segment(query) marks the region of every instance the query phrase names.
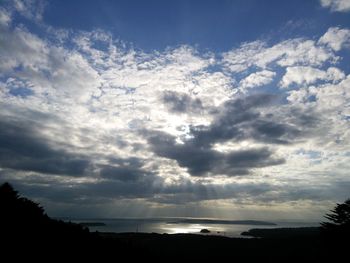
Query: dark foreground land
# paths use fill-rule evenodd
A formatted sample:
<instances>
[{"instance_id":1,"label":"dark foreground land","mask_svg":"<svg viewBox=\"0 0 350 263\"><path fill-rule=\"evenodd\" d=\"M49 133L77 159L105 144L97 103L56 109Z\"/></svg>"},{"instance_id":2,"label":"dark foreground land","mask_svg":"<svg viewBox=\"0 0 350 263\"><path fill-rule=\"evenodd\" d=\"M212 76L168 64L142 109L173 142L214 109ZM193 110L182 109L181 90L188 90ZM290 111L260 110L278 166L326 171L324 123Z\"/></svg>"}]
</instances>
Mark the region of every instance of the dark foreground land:
<instances>
[{"instance_id":1,"label":"dark foreground land","mask_svg":"<svg viewBox=\"0 0 350 263\"><path fill-rule=\"evenodd\" d=\"M250 230L246 235L254 236L259 238L230 238L221 236L186 234L125 233L92 233L84 226L52 219L47 216L42 208L35 203L25 198L20 197L8 184L0 187L0 232L1 252L2 262L15 262L22 259L48 262L55 261L85 260L101 262L131 262L135 259L147 262L148 260L165 262L195 260L210 260L230 262L347 262L349 239L347 235L334 235L324 234L319 228Z\"/></svg>"},{"instance_id":2,"label":"dark foreground land","mask_svg":"<svg viewBox=\"0 0 350 263\"><path fill-rule=\"evenodd\" d=\"M53 231L48 235L38 232L26 237L17 232L14 240L12 236L1 240L7 243L2 250L10 253L12 260L21 259L24 254L27 259L46 260L51 258L64 260L69 258L88 259L97 259L102 262L125 262L125 260L150 260L159 262L176 260L182 262L189 260L223 260L231 262L348 262L341 259L348 254L348 245L329 241L316 237L302 237L254 238L249 239L243 238L231 238L219 236L207 236L192 234L166 234L144 233L77 233L73 234L68 232L60 233Z\"/></svg>"}]
</instances>

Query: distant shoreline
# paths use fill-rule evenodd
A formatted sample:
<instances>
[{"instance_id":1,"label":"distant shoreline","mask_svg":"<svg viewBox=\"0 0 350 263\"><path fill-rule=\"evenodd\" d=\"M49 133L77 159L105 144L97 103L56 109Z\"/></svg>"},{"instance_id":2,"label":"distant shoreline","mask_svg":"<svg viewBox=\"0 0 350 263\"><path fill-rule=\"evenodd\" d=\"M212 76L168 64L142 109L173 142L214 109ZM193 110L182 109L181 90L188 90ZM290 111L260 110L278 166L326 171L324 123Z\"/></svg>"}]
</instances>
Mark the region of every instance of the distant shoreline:
<instances>
[{"instance_id":1,"label":"distant shoreline","mask_svg":"<svg viewBox=\"0 0 350 263\"><path fill-rule=\"evenodd\" d=\"M98 226L106 226L106 224L102 222L80 222L77 224L88 227L91 226L91 227Z\"/></svg>"},{"instance_id":2,"label":"distant shoreline","mask_svg":"<svg viewBox=\"0 0 350 263\"><path fill-rule=\"evenodd\" d=\"M92 219L86 218L55 218L59 220L70 221L88 223L101 223L101 221L111 221L115 220L128 221L163 221L169 224L181 224L185 223L192 224L222 224L243 225L256 225L275 226L279 224L267 221L253 220L229 220L213 219L191 218L90 218Z\"/></svg>"},{"instance_id":3,"label":"distant shoreline","mask_svg":"<svg viewBox=\"0 0 350 263\"><path fill-rule=\"evenodd\" d=\"M169 223L184 223L203 224L226 224L245 225L259 225L272 226L276 226L277 224L271 222L254 220L225 220L205 219L184 219L178 221L172 222Z\"/></svg>"}]
</instances>

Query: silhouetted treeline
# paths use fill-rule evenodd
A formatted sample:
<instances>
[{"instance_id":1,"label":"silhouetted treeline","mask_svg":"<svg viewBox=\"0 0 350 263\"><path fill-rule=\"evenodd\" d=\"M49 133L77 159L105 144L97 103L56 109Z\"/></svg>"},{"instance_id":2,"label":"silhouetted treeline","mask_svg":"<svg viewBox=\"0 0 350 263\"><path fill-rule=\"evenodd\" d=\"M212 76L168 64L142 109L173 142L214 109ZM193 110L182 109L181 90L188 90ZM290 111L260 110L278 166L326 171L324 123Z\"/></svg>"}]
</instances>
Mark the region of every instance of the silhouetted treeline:
<instances>
[{"instance_id":1,"label":"silhouetted treeline","mask_svg":"<svg viewBox=\"0 0 350 263\"><path fill-rule=\"evenodd\" d=\"M19 196L18 192L14 190L10 184L4 183L0 188L0 231L2 242L9 249L14 249L20 251L26 251L26 253L37 252L44 251L48 249L54 251L61 249L68 251L76 251L94 241L94 236L90 234L88 229L77 224L64 222L59 220L55 220L48 217L45 213L44 209L36 203L26 198ZM21 256L21 252L12 256Z\"/></svg>"},{"instance_id":2,"label":"silhouetted treeline","mask_svg":"<svg viewBox=\"0 0 350 263\"><path fill-rule=\"evenodd\" d=\"M331 222L323 223L321 233L318 229L296 229L259 231L272 234L263 238L231 238L220 236L207 236L188 234L120 233L92 233L82 225L55 220L48 217L41 205L21 196L7 183L0 186L0 235L1 253L0 260L5 263L24 259L49 262L60 260L69 261L73 259L103 262L107 261L126 262L136 259L158 261L164 262L177 260L186 261L190 259L203 260L222 260L236 262L321 262L325 261L334 262L346 255L349 237L349 222L350 214L347 212L349 201L338 209L339 204L327 217Z\"/></svg>"}]
</instances>

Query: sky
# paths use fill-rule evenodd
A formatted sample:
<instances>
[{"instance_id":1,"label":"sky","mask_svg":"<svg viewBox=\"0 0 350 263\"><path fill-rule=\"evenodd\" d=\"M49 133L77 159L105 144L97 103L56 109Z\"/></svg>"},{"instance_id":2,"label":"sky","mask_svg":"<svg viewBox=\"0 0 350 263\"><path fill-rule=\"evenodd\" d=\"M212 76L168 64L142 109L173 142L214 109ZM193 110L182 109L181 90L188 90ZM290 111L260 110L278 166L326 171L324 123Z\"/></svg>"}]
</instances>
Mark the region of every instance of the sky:
<instances>
[{"instance_id":1,"label":"sky","mask_svg":"<svg viewBox=\"0 0 350 263\"><path fill-rule=\"evenodd\" d=\"M192 217L241 219L321 221L324 214L336 204L350 197L350 63L350 0L270 1L250 0L190 1L121 1L1 0L0 5L0 183L8 181L23 195L40 203L50 216L102 218L121 217Z\"/></svg>"}]
</instances>

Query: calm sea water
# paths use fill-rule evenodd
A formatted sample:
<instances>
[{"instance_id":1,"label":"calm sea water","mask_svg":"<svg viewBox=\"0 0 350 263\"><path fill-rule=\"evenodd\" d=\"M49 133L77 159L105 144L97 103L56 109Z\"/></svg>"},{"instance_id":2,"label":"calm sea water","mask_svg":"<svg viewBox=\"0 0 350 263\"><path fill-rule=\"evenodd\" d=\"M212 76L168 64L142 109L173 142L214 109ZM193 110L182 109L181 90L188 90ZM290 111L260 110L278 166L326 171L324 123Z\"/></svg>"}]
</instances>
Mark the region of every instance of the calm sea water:
<instances>
[{"instance_id":1,"label":"calm sea water","mask_svg":"<svg viewBox=\"0 0 350 263\"><path fill-rule=\"evenodd\" d=\"M273 226L267 225L257 225L235 224L230 224L226 223L222 224L219 220L214 223L203 223L199 218L197 223L193 223L183 222L184 218L166 218L130 219L126 219L80 219L68 220L73 222L80 223L82 222L89 223L97 222L106 224L103 226L89 226L90 231L109 232L113 232L117 233L128 232L163 233L173 234L176 233L192 233L199 234L201 229L208 229L211 234L232 237L244 237L240 235L243 232L253 228L270 228L293 227L303 227L318 226L318 223L307 222L309 223L301 222L272 222L277 224Z\"/></svg>"}]
</instances>

